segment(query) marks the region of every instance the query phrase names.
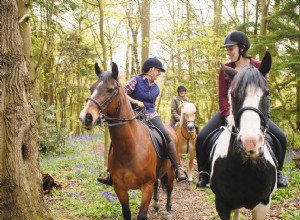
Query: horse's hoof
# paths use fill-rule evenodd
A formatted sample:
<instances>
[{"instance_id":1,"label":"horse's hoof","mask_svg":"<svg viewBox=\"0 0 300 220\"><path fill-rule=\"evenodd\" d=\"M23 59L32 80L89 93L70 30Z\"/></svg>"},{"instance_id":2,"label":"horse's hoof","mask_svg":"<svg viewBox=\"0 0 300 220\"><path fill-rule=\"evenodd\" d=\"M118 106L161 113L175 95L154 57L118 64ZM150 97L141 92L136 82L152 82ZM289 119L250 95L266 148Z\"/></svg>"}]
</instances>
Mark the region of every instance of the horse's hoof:
<instances>
[{"instance_id":1,"label":"horse's hoof","mask_svg":"<svg viewBox=\"0 0 300 220\"><path fill-rule=\"evenodd\" d=\"M163 219L166 220L172 220L172 214L171 213L167 211L163 211L162 213L163 215Z\"/></svg>"},{"instance_id":2,"label":"horse's hoof","mask_svg":"<svg viewBox=\"0 0 300 220\"><path fill-rule=\"evenodd\" d=\"M153 207L155 211L158 211L160 207L159 206L158 202L155 201L153 204Z\"/></svg>"}]
</instances>

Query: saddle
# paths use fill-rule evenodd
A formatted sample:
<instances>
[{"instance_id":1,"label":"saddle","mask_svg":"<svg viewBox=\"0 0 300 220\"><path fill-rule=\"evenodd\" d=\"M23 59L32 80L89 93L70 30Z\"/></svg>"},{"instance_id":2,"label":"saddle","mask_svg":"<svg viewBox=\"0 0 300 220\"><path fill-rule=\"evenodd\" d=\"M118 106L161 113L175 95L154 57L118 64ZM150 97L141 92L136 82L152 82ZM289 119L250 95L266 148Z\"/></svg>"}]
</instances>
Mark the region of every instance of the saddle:
<instances>
[{"instance_id":1,"label":"saddle","mask_svg":"<svg viewBox=\"0 0 300 220\"><path fill-rule=\"evenodd\" d=\"M160 159L168 159L167 150L166 152L166 147L167 145L166 140L162 132L155 126L149 121L145 122L143 120L143 122L146 126L148 128L151 139L157 154Z\"/></svg>"}]
</instances>

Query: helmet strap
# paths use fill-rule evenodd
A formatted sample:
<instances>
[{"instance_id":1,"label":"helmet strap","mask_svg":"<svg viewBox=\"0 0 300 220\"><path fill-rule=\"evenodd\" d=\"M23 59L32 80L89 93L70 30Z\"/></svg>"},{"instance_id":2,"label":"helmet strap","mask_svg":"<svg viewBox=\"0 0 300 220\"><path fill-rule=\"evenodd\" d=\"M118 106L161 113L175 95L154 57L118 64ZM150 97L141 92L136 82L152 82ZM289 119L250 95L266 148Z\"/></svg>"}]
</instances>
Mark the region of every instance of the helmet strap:
<instances>
[{"instance_id":1,"label":"helmet strap","mask_svg":"<svg viewBox=\"0 0 300 220\"><path fill-rule=\"evenodd\" d=\"M238 45L239 49L239 55L236 61L234 62L238 62L240 60L242 52L242 49L240 45Z\"/></svg>"}]
</instances>

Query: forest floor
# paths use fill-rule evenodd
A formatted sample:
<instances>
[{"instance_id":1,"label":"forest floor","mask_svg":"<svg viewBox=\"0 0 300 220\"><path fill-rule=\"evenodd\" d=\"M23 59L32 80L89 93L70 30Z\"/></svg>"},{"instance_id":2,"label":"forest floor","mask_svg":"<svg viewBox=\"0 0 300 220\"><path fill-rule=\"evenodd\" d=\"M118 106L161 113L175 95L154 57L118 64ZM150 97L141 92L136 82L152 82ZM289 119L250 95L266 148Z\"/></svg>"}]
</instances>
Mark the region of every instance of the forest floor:
<instances>
[{"instance_id":1,"label":"forest floor","mask_svg":"<svg viewBox=\"0 0 300 220\"><path fill-rule=\"evenodd\" d=\"M41 163L46 172L55 173L53 177L59 181L62 185L62 189L45 196L46 203L49 205L57 219L64 220L78 219L83 220L92 220L99 219L99 217L88 217L81 213L74 214L83 210L88 200L83 199L89 195L85 192L81 192L85 187L79 185L80 182L90 181L92 185L87 191L94 190L93 195L100 194L96 190L102 189L101 195L108 190L112 191L111 187L102 188L95 180L98 171L95 164L88 164L95 159L98 164L98 158L103 158L104 152L104 148L102 144L94 144L87 154L93 156L83 160L88 163L86 168L81 159L85 157L80 152L75 155L65 155L49 158ZM151 201L148 214L149 219L156 220L166 219L181 220L214 220L219 219L214 203L214 195L209 187L202 189L196 188L195 184L198 178L196 162L194 160L193 177L193 182L178 183L174 182L174 187L172 195L172 212L168 214L165 210L166 198L166 194L160 188L159 195L159 201L160 207L159 211L154 211ZM277 189L272 198L271 208L267 216L266 220L294 220L299 219L300 211L300 198L298 180L294 180L289 188L281 189ZM240 220L246 220L251 219L251 212L243 208L240 213ZM187 170L188 160L188 155L183 155L182 160L182 164L185 170ZM99 203L99 196L98 199L93 201L93 205L98 207L98 213L103 204ZM122 219L118 213L119 218L112 218L104 217L105 214L100 215L100 220ZM287 171L295 168L288 167L286 173L291 178L293 172L299 173L298 169L295 171ZM89 173L80 180L77 179L84 173L86 169ZM137 212L133 212L132 219L136 219ZM69 199L74 198L74 203L72 206ZM86 207L87 212L91 212L91 207ZM69 200L68 205L62 203ZM119 204L115 208L120 209ZM117 203L118 204L117 198L115 198Z\"/></svg>"},{"instance_id":2,"label":"forest floor","mask_svg":"<svg viewBox=\"0 0 300 220\"><path fill-rule=\"evenodd\" d=\"M159 194L159 203L160 207L159 211L155 211L153 207L153 199L150 205L148 216L150 220L167 220L171 219L176 220L215 220L220 219L216 211L214 203L214 195L209 187L200 189L196 187L196 182L198 179L197 165L196 160L194 160L193 177L193 182L175 183L172 195L172 212L168 213L165 208L167 197L166 199L166 194L160 187ZM272 202L270 210L268 213L266 220L272 220L287 219L282 217L282 212L289 209L296 210L300 210L300 201L287 199L282 202L276 204ZM251 211L246 209L240 209L240 219L251 219ZM181 157L182 165L186 171L188 167L189 158L184 158L184 154L182 159ZM101 152L104 146L98 146L97 149L100 149ZM132 218L136 220L136 215Z\"/></svg>"}]
</instances>

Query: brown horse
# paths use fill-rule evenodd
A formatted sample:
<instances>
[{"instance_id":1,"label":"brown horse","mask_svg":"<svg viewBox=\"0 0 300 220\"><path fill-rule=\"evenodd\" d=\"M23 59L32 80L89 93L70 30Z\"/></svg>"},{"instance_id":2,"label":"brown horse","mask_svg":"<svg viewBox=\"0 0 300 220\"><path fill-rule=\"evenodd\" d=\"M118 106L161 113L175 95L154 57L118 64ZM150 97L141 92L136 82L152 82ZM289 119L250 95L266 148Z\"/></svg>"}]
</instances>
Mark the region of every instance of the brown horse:
<instances>
[{"instance_id":1,"label":"brown horse","mask_svg":"<svg viewBox=\"0 0 300 220\"><path fill-rule=\"evenodd\" d=\"M178 157L180 158L180 155L184 153L188 153L190 154L189 161L189 166L188 173L189 181L192 181L192 173L194 161L196 153L195 147L196 137L197 135L195 127L196 112L196 108L194 104L192 103L187 102L182 104L180 122L175 125L175 129L178 141L176 146L177 150Z\"/></svg>"},{"instance_id":2,"label":"brown horse","mask_svg":"<svg viewBox=\"0 0 300 220\"><path fill-rule=\"evenodd\" d=\"M131 105L123 88L118 80L118 66L113 62L112 72L102 72L96 62L95 71L99 78L97 82L91 86L91 90L92 94L81 113L79 118L85 128L90 129L97 125L102 125L104 120L108 122L109 131L112 143L112 147L109 154L108 165L113 181L113 187L121 204L123 217L126 220L131 219L131 215L128 190L135 189L140 189L142 193L141 203L137 219L147 219L147 215L149 206L154 189L154 185L160 177L162 182L167 190L167 202L166 207L167 211L171 211L171 191L172 193L175 174L172 166L169 160L165 160L159 159L154 148L147 126L139 120L133 111ZM167 127L171 137L176 144L176 133L172 129Z\"/></svg>"}]
</instances>

